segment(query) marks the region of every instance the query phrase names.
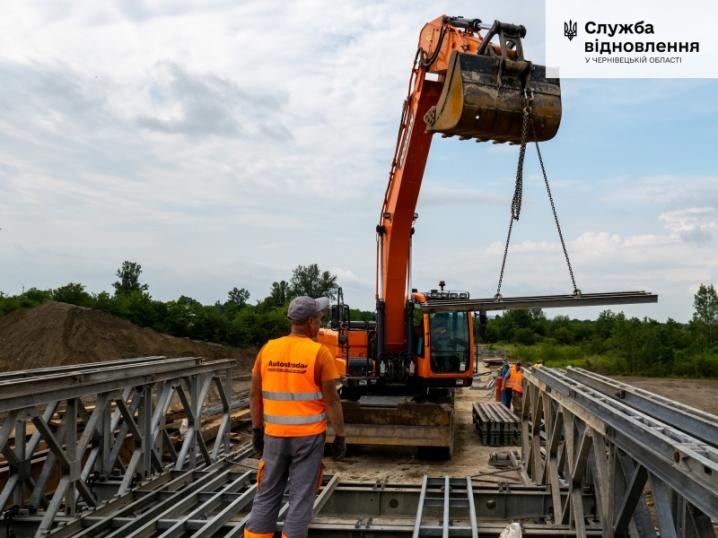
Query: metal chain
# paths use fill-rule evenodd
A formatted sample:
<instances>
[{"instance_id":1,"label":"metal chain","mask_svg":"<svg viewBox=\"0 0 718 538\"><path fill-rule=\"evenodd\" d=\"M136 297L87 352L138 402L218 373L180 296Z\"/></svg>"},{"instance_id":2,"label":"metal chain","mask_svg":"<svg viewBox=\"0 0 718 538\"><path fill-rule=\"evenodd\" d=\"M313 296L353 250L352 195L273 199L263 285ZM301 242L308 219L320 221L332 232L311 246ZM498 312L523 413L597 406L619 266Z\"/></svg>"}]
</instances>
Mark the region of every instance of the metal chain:
<instances>
[{"instance_id":1,"label":"metal chain","mask_svg":"<svg viewBox=\"0 0 718 538\"><path fill-rule=\"evenodd\" d=\"M514 220L518 221L521 209L523 184L523 169L529 125L534 140L543 176L562 247L567 264L573 286L573 294L580 296L581 292L577 286L567 250L560 226L547 175L543 161L533 123L530 119L532 97L525 95L525 103L519 157L516 177L515 190L511 206L511 215L509 228L505 246L501 269L495 300L501 300L501 289Z\"/></svg>"},{"instance_id":2,"label":"metal chain","mask_svg":"<svg viewBox=\"0 0 718 538\"><path fill-rule=\"evenodd\" d=\"M500 293L510 241L514 219L518 222L520 214L522 201L523 179L523 170L527 139L529 121L531 110L531 99L525 96L525 103L521 137L521 142L517 170L516 177L515 190L511 205L511 215L507 238L505 246L499 280L496 294L494 298L498 300L502 298Z\"/></svg>"},{"instance_id":3,"label":"metal chain","mask_svg":"<svg viewBox=\"0 0 718 538\"><path fill-rule=\"evenodd\" d=\"M532 134L534 139L537 152L547 191L558 232L570 275L573 286L573 294L580 296L581 292L577 287L574 275L565 243L560 226L554 202L552 196L547 176L538 143L533 122L530 122Z\"/></svg>"}]
</instances>

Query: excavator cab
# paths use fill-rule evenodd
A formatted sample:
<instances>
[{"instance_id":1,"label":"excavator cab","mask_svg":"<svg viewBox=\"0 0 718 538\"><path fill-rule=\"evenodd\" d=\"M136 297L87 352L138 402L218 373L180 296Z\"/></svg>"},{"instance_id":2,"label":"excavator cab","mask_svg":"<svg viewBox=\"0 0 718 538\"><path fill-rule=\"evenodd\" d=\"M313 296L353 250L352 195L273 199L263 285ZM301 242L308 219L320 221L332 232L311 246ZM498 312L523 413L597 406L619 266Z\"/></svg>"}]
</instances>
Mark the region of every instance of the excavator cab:
<instances>
[{"instance_id":1,"label":"excavator cab","mask_svg":"<svg viewBox=\"0 0 718 538\"><path fill-rule=\"evenodd\" d=\"M535 137L531 136L526 140L546 141L554 137L558 130L562 111L559 79L546 78L546 68L525 60L521 40L527 34L524 26L496 21L483 38L475 53L453 50L449 57L443 88L436 106L431 107L424 117L427 134L440 133L447 137L457 135L463 139L475 138L478 142L485 141L520 143L522 139L522 127L524 112L528 107ZM497 46L490 42L491 38L498 38Z\"/></svg>"},{"instance_id":2,"label":"excavator cab","mask_svg":"<svg viewBox=\"0 0 718 538\"><path fill-rule=\"evenodd\" d=\"M472 366L470 342L471 319L467 312L453 312L451 313L437 313L429 316L430 334L430 369L435 374L463 374Z\"/></svg>"}]
</instances>

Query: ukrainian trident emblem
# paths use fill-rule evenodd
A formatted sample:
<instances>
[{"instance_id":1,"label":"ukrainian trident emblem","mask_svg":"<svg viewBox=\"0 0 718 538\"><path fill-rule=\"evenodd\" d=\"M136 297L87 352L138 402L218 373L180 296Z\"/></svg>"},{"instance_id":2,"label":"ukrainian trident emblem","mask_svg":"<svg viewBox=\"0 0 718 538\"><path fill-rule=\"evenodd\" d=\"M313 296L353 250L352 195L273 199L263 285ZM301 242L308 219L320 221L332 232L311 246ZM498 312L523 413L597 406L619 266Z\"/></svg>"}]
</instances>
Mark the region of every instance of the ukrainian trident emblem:
<instances>
[{"instance_id":1,"label":"ukrainian trident emblem","mask_svg":"<svg viewBox=\"0 0 718 538\"><path fill-rule=\"evenodd\" d=\"M569 19L569 23L564 22L564 35L571 41L577 34L577 23L570 20Z\"/></svg>"}]
</instances>

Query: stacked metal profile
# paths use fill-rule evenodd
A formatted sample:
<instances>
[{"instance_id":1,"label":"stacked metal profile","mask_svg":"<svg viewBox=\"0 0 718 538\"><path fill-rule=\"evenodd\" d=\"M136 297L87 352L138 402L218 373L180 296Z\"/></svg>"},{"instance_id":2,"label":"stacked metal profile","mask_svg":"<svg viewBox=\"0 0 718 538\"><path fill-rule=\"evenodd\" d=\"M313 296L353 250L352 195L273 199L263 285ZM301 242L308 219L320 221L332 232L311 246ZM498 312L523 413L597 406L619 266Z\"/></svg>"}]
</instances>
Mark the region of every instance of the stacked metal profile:
<instances>
[{"instance_id":1,"label":"stacked metal profile","mask_svg":"<svg viewBox=\"0 0 718 538\"><path fill-rule=\"evenodd\" d=\"M472 407L472 417L474 426L481 439L484 446L516 446L521 444L521 424L518 417L508 408L501 403L497 402L490 403L474 403Z\"/></svg>"}]
</instances>

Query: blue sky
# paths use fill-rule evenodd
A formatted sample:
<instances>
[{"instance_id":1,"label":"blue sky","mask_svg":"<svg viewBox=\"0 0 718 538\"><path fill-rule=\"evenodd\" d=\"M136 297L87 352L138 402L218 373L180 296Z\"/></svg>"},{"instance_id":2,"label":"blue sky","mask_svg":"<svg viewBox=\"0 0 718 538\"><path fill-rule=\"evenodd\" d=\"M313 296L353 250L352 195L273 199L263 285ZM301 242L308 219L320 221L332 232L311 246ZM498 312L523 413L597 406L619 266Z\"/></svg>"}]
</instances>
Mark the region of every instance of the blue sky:
<instances>
[{"instance_id":1,"label":"blue sky","mask_svg":"<svg viewBox=\"0 0 718 538\"><path fill-rule=\"evenodd\" d=\"M417 41L422 25L442 14L503 20L526 25L525 55L538 62L543 61L543 3L519 0L481 6L473 2L371 1L232 2L227 0L89 3L10 1L0 22L0 180L0 291L16 294L24 287L54 288L78 280L92 293L110 289L117 269L125 259L140 263L152 296L165 301L187 294L206 304L224 299L233 286L249 289L253 301L268 295L272 282L289 278L294 267L314 263L337 274L351 307L373 309L376 226ZM718 124L718 83L714 80L563 80L563 122L555 139L541 146L578 286L585 292L645 290L659 294L658 305L623 307L628 315L688 321L698 285L718 282L715 236L718 219L718 176L714 167ZM467 289L476 297L492 296L496 289L515 178L517 148L435 139L419 201L414 257L414 287L429 289L443 278L452 289ZM502 292L507 296L570 293L571 286L533 148L528 148L523 213L514 233ZM599 309L560 311L577 318L595 318Z\"/></svg>"}]
</instances>

